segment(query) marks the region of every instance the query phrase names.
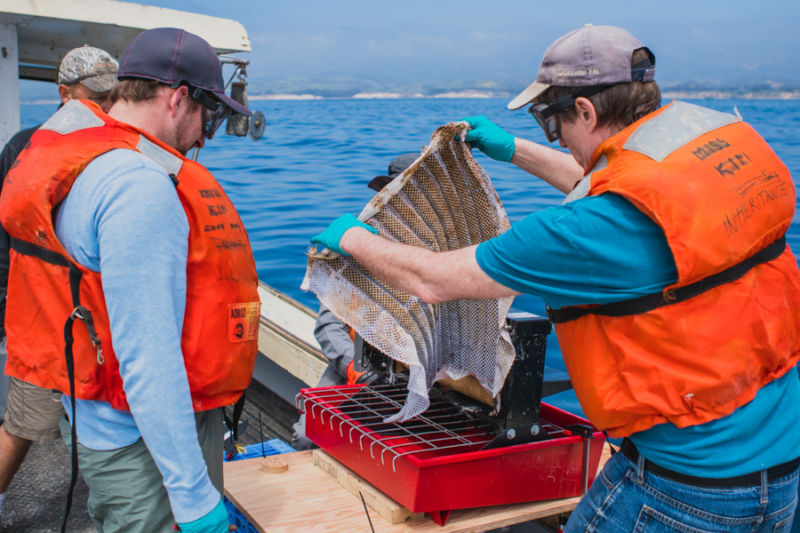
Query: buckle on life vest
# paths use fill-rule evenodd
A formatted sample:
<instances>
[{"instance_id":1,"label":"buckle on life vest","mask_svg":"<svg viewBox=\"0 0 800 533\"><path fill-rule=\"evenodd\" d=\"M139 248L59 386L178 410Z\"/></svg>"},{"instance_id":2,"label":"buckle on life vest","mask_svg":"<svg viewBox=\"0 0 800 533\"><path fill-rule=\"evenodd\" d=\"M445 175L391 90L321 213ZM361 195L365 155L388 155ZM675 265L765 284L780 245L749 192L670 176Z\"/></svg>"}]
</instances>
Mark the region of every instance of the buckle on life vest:
<instances>
[{"instance_id":1,"label":"buckle on life vest","mask_svg":"<svg viewBox=\"0 0 800 533\"><path fill-rule=\"evenodd\" d=\"M74 308L70 316L73 320L78 319L84 323L88 331L91 342L97 352L97 363L100 365L104 364L105 360L102 350L101 342L95 330L91 313L88 309L81 305Z\"/></svg>"}]
</instances>

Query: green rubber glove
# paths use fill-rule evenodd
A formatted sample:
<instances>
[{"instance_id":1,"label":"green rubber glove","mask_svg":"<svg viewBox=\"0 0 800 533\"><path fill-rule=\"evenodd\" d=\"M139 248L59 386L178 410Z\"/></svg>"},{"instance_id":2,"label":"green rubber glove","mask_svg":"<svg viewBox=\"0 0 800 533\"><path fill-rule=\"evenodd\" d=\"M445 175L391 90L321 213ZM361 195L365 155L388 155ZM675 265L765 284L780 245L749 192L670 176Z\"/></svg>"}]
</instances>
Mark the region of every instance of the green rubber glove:
<instances>
[{"instance_id":1,"label":"green rubber glove","mask_svg":"<svg viewBox=\"0 0 800 533\"><path fill-rule=\"evenodd\" d=\"M478 116L474 117L467 117L462 119L470 124L471 128L466 134L465 141L469 143L491 158L495 160L506 162L511 162L515 149L515 137L508 133L484 116Z\"/></svg>"},{"instance_id":2,"label":"green rubber glove","mask_svg":"<svg viewBox=\"0 0 800 533\"><path fill-rule=\"evenodd\" d=\"M204 516L191 522L183 523L178 523L181 533L229 533L229 520L227 511L221 499L216 507L210 512Z\"/></svg>"},{"instance_id":3,"label":"green rubber glove","mask_svg":"<svg viewBox=\"0 0 800 533\"><path fill-rule=\"evenodd\" d=\"M345 256L351 256L340 248L340 241L345 232L354 227L361 227L375 234L380 233L375 228L358 220L354 215L346 214L336 219L321 233L311 238L312 243L321 245Z\"/></svg>"}]
</instances>

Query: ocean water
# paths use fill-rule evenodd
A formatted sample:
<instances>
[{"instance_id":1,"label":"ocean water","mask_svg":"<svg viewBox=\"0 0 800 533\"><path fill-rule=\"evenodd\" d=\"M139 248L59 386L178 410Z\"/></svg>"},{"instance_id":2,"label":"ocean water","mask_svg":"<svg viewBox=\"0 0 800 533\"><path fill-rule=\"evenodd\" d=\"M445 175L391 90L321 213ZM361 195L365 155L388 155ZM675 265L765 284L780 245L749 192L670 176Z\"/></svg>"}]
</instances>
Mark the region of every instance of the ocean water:
<instances>
[{"instance_id":1,"label":"ocean water","mask_svg":"<svg viewBox=\"0 0 800 533\"><path fill-rule=\"evenodd\" d=\"M316 310L316 297L299 289L304 274L309 237L324 229L331 220L344 213L357 214L373 194L366 186L373 176L386 173L390 159L404 152L419 152L439 125L473 115L485 115L514 135L545 143L544 136L528 113L507 111L503 99L403 99L369 100L336 99L303 101L251 101L250 107L265 113L267 124L264 136L259 141L220 134L200 151L198 161L205 165L222 184L239 211L251 239L260 279ZM798 187L800 176L800 100L707 100L693 102L730 113L737 108L745 120L754 126L788 166ZM512 223L531 212L560 203L564 195L538 179L509 164L498 163L475 151L476 157L492 179ZM22 105L21 124L26 128L43 122L56 109L54 104ZM540 299L525 295L516 299L513 307L542 315L545 309ZM564 369L554 334L548 340L547 364L555 368ZM580 413L574 394L568 391L548 400L559 406ZM800 217L796 216L787 237L794 251L800 250Z\"/></svg>"}]
</instances>

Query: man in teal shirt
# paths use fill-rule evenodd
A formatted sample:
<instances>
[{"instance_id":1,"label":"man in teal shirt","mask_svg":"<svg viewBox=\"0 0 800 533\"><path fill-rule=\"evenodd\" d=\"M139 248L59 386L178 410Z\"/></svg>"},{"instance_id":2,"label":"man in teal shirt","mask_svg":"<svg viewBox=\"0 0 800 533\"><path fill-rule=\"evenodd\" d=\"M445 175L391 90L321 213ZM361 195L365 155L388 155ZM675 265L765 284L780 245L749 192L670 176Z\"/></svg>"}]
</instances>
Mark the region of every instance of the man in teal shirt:
<instances>
[{"instance_id":1,"label":"man in teal shirt","mask_svg":"<svg viewBox=\"0 0 800 533\"><path fill-rule=\"evenodd\" d=\"M433 253L380 239L371 228L349 216L339 218L324 232L312 239L338 252L351 254L365 267L387 283L432 303L458 298L494 298L525 293L539 295L550 308L613 304L660 292L680 278L663 229L623 196L611 193L586 196L590 182L580 178L591 167L599 145L660 107L660 93L653 79L655 66L653 54L631 35L620 28L588 26L560 38L546 52L537 81L508 105L514 110L532 102L531 111L548 136L570 150L572 157L511 136L481 116L467 119L473 127L466 139L491 157L513 163L539 176L569 195L565 205L532 214L504 234L481 245L445 253ZM763 385L752 399L721 418L683 427L664 422L631 434L622 452L612 458L571 517L566 531L635 531L646 526L654 531L771 531L789 527L796 504L800 438L795 412L800 400L800 383L792 370ZM711 116L701 108L680 108L695 114L670 126L684 135L700 117ZM616 104L615 120L605 120Z\"/></svg>"}]
</instances>

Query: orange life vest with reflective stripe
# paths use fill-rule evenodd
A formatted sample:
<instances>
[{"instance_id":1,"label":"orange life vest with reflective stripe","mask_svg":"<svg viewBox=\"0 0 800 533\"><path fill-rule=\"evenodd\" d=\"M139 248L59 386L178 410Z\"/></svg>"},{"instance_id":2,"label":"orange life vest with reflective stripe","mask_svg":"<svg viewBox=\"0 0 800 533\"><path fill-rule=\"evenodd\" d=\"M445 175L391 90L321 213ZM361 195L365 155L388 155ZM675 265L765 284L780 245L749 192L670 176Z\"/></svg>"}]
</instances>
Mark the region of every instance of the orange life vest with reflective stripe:
<instances>
[{"instance_id":1,"label":"orange life vest with reflective stripe","mask_svg":"<svg viewBox=\"0 0 800 533\"><path fill-rule=\"evenodd\" d=\"M560 346L579 401L592 424L618 438L668 421L682 428L722 418L752 399L761 387L792 369L800 357L800 273L795 259L783 240L795 210L795 191L789 171L767 144L751 127L734 116L675 101L606 140L595 152L588 177L588 194L614 193L623 196L662 228L677 267L678 281L658 295L604 306L583 306L554 311L563 321L555 325Z\"/></svg>"},{"instance_id":2,"label":"orange life vest with reflective stripe","mask_svg":"<svg viewBox=\"0 0 800 533\"><path fill-rule=\"evenodd\" d=\"M181 345L195 411L200 411L235 403L250 382L257 350L257 336L260 308L254 259L242 221L220 185L207 170L146 133L109 117L91 102L70 101L36 132L7 176L0 199L0 220L11 238L10 264L6 321L8 361L7 374L45 388L69 392L65 355L65 322L75 307L70 285L80 276L77 295L80 304L91 312L100 346L94 347L86 327L74 324L75 397L109 402L116 409L128 409L110 332L100 275L74 262L56 237L52 213L69 192L77 176L97 156L115 149L136 150L160 164L174 181L189 224L186 300ZM145 330L132 335L148 335Z\"/></svg>"}]
</instances>

